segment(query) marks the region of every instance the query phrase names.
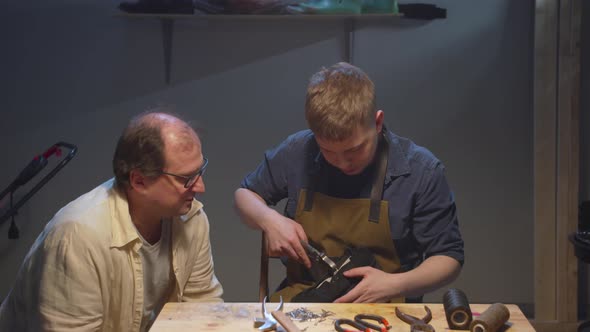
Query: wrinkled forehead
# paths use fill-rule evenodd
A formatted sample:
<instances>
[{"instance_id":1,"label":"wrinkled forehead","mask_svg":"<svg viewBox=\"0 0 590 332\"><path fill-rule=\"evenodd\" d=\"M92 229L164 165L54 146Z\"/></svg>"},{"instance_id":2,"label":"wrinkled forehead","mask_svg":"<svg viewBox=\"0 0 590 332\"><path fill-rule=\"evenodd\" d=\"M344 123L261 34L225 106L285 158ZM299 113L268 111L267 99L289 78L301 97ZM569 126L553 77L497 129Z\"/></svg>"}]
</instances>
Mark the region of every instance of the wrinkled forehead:
<instances>
[{"instance_id":1,"label":"wrinkled forehead","mask_svg":"<svg viewBox=\"0 0 590 332\"><path fill-rule=\"evenodd\" d=\"M195 144L190 145L185 145L189 148L183 150L180 145L166 150L165 155L165 170L174 173L187 176L196 173L203 165L204 161L204 157L199 145Z\"/></svg>"},{"instance_id":2,"label":"wrinkled forehead","mask_svg":"<svg viewBox=\"0 0 590 332\"><path fill-rule=\"evenodd\" d=\"M201 143L199 137L188 125L186 128L162 128L162 134L164 142L165 168L170 171L177 172L181 174L188 174L192 173L202 165L203 161L203 157Z\"/></svg>"}]
</instances>

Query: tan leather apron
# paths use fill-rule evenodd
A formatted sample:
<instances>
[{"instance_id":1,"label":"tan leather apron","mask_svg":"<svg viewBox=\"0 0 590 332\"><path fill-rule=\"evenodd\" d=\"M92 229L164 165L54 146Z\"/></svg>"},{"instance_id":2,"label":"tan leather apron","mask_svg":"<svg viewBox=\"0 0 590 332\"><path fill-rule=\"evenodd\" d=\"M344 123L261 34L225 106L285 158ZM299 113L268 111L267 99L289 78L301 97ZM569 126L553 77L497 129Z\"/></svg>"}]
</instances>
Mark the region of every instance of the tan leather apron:
<instances>
[{"instance_id":1,"label":"tan leather apron","mask_svg":"<svg viewBox=\"0 0 590 332\"><path fill-rule=\"evenodd\" d=\"M382 270L389 273L399 272L400 262L392 240L388 214L388 202L382 200L383 187L387 164L389 145L386 135L382 135L376 153L377 157L376 171L373 180L370 199L347 199L331 197L314 191L319 175L309 180L308 189L301 189L294 219L302 225L310 241L329 256L333 257L343 255L346 246L363 247L369 248L374 255ZM287 286L272 295L270 300L277 301L281 295L284 301L289 301L297 294L313 285L312 281L304 280L305 267L290 259L287 263ZM399 298L395 302L403 302L403 298Z\"/></svg>"}]
</instances>

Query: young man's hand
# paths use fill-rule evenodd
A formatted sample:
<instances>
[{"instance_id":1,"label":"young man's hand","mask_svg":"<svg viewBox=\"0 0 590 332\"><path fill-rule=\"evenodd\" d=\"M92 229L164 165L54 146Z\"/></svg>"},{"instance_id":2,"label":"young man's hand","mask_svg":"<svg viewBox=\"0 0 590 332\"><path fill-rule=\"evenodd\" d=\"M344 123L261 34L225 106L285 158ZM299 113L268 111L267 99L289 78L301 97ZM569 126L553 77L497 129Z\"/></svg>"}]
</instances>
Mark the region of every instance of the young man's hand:
<instances>
[{"instance_id":1,"label":"young man's hand","mask_svg":"<svg viewBox=\"0 0 590 332\"><path fill-rule=\"evenodd\" d=\"M366 266L352 269L344 272L343 275L349 278L362 278L361 282L346 294L335 300L336 303L379 303L388 302L393 298L400 296L401 291L400 287L401 283L396 282L396 275L387 273L378 269Z\"/></svg>"},{"instance_id":2,"label":"young man's hand","mask_svg":"<svg viewBox=\"0 0 590 332\"><path fill-rule=\"evenodd\" d=\"M334 301L337 302L387 302L394 298L402 296L419 296L440 288L452 282L459 274L461 270L461 266L459 262L453 258L442 255L435 255L428 258L417 267L407 272L399 273L387 273L371 267L362 267L348 270L343 273L345 277L354 278L362 278L361 282L346 294Z\"/></svg>"},{"instance_id":3,"label":"young man's hand","mask_svg":"<svg viewBox=\"0 0 590 332\"><path fill-rule=\"evenodd\" d=\"M274 257L287 256L303 264L309 269L311 266L311 262L305 250L301 244L301 240L307 242L307 237L302 226L295 221L281 215L277 214L272 222L267 223L265 229L267 240L267 249L270 257Z\"/></svg>"}]
</instances>

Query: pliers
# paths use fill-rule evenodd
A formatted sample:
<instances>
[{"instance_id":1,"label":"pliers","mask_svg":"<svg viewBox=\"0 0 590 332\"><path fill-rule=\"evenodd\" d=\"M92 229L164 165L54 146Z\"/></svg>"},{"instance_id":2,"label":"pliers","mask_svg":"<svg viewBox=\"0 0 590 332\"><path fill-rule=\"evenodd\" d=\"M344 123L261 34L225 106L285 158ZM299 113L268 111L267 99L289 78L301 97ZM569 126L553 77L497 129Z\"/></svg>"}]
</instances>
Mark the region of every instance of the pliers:
<instances>
[{"instance_id":1,"label":"pliers","mask_svg":"<svg viewBox=\"0 0 590 332\"><path fill-rule=\"evenodd\" d=\"M436 332L432 325L428 324L432 318L432 314L430 309L426 306L424 306L425 312L426 310L426 315L421 319L404 313L400 311L398 307L395 308L396 316L401 320L405 322L410 325L410 332Z\"/></svg>"},{"instance_id":2,"label":"pliers","mask_svg":"<svg viewBox=\"0 0 590 332\"><path fill-rule=\"evenodd\" d=\"M342 325L348 325L353 327L357 329L356 331L370 332L370 330L385 332L391 328L391 326L387 320L383 317L378 315L366 314L358 314L354 317L354 321L349 319L339 319L335 321L335 329L340 332L355 332L355 330L351 330L343 328ZM372 320L377 321L379 325L367 322L367 320Z\"/></svg>"}]
</instances>

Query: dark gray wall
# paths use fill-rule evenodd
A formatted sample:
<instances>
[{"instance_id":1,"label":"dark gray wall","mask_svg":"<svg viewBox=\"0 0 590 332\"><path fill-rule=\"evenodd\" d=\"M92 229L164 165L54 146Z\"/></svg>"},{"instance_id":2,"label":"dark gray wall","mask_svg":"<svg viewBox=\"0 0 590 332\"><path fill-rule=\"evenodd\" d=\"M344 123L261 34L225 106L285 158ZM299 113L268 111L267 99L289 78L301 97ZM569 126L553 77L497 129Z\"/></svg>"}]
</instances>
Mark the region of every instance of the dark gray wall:
<instances>
[{"instance_id":1,"label":"dark gray wall","mask_svg":"<svg viewBox=\"0 0 590 332\"><path fill-rule=\"evenodd\" d=\"M257 301L259 234L242 226L232 209L233 192L244 175L255 167L265 150L296 130L305 128L302 109L307 78L321 67L343 59L346 36L342 20L178 20L175 25L171 84L165 84L160 25L157 20L118 18L114 9L118 1L3 1L0 10L2 85L0 137L5 143L0 175L0 186L7 185L30 159L60 139L79 145L79 152L72 162L26 204L17 219L21 229L20 240L6 240L8 223L0 227L0 297L8 293L22 259L45 224L60 207L110 177L110 162L116 139L130 116L159 103L176 105L178 111L204 128L204 152L211 160L206 178L207 192L202 198L211 221L211 235L217 273L225 288L226 301ZM448 19L430 22L374 20L357 21L352 55L354 63L366 70L376 83L379 105L385 112L389 128L431 149L446 164L448 179L455 191L466 248L466 262L461 277L453 284L467 292L471 302L533 303L533 219L532 62L534 2L530 1L438 1L439 5L448 9ZM426 296L426 301L440 302L442 290ZM273 263L272 279L275 284L281 272Z\"/></svg>"}]
</instances>

